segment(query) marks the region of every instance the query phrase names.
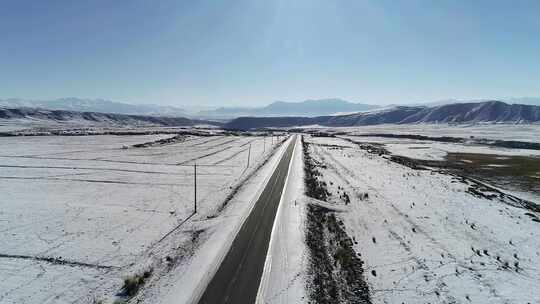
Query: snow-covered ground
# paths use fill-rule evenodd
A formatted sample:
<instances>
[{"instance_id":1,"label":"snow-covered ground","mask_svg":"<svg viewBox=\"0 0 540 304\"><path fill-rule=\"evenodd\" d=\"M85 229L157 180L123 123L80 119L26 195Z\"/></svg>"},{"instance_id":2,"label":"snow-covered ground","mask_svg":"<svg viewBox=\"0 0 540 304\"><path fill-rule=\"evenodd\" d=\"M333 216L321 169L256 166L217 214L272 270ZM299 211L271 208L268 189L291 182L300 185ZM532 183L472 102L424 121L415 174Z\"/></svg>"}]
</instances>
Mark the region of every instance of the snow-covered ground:
<instances>
[{"instance_id":1,"label":"snow-covered ground","mask_svg":"<svg viewBox=\"0 0 540 304\"><path fill-rule=\"evenodd\" d=\"M0 119L0 132L23 131L29 131L39 129L66 129L85 128L108 127L114 127L116 124L108 122L99 123L90 121L80 120L61 121L57 121L46 119L19 118L17 119Z\"/></svg>"},{"instance_id":2,"label":"snow-covered ground","mask_svg":"<svg viewBox=\"0 0 540 304\"><path fill-rule=\"evenodd\" d=\"M107 303L119 298L124 278L149 270L153 272L130 303L193 303L204 290L286 149L275 138L256 136L231 136L219 130L206 130L206 134L215 136L133 135L0 137L0 303ZM502 157L521 156L540 157L539 151L500 148L481 145L360 136L367 133L410 134L529 141L540 142L538 126L450 126L426 125L386 126L327 129L322 131L345 132L335 138L306 136L310 152L331 194L328 203L306 198L304 194L303 148L298 137L273 231L258 298L259 303L307 303L311 294L309 249L306 245L306 211L308 204L320 204L336 213L364 263L364 274L374 303L540 303L540 269L537 262L540 257L540 213L512 206L505 198L488 199L473 195L470 190L471 181L433 170L417 170L391 161L387 155L370 154L353 142L368 142L382 145L392 154L439 162L452 153L490 154ZM501 191L540 203L538 194L508 190L503 187ZM193 215L195 161L197 165L197 214ZM250 165L247 169L248 149L251 144ZM154 142L139 149L133 145ZM145 128L151 131L174 129ZM351 202L344 202L345 193Z\"/></svg>"},{"instance_id":3,"label":"snow-covered ground","mask_svg":"<svg viewBox=\"0 0 540 304\"><path fill-rule=\"evenodd\" d=\"M42 118L24 117L26 118L0 118L0 132L15 133L20 133L26 135L40 134L52 131L64 131L67 133L80 133L80 130L85 130L92 133L98 133L103 130L131 131L160 131L190 129L202 129L215 130L219 128L215 125L210 125L204 122L194 125L187 124L184 126L168 127L162 126L158 123L153 123L148 121L132 120L128 120L120 122L102 117L101 120L84 119L71 117L65 120L62 119L58 120Z\"/></svg>"},{"instance_id":4,"label":"snow-covered ground","mask_svg":"<svg viewBox=\"0 0 540 304\"><path fill-rule=\"evenodd\" d=\"M451 175L427 170L415 170L393 162L380 155L370 153L343 139L310 137L310 153L319 164L319 168L331 194L330 202L336 206L336 216L343 220L347 233L354 239L354 248L364 262L365 277L370 287L370 292L373 303L540 303L540 268L537 263L540 256L540 213L508 205L504 200L480 198L467 192L469 184ZM343 197L344 192L351 198L347 205Z\"/></svg>"},{"instance_id":5,"label":"snow-covered ground","mask_svg":"<svg viewBox=\"0 0 540 304\"><path fill-rule=\"evenodd\" d=\"M380 125L334 128L323 128L327 131L344 132L352 135L373 134L412 134L435 137L444 136L466 138L472 137L493 140L509 140L531 142L540 142L540 124L445 124L404 124L400 125L392 124L382 124Z\"/></svg>"},{"instance_id":6,"label":"snow-covered ground","mask_svg":"<svg viewBox=\"0 0 540 304\"><path fill-rule=\"evenodd\" d=\"M160 265L166 263L168 268L174 268L196 252L200 236L209 237L202 232L206 227L194 229L190 222L215 217L215 230L219 230L222 206L227 197L271 155L272 148L278 145L277 139L248 136L214 136L206 137L186 136L174 142L145 148L135 148L131 145L168 138L173 135L105 136L74 136L8 137L0 138L0 236L0 303L81 303L111 299L120 291L124 278L144 269L152 268L160 272ZM197 162L197 193L198 213L192 217L194 192L194 166ZM246 169L249 145L251 145L250 166ZM186 219L187 229L181 225Z\"/></svg>"},{"instance_id":7,"label":"snow-covered ground","mask_svg":"<svg viewBox=\"0 0 540 304\"><path fill-rule=\"evenodd\" d=\"M443 160L448 153L466 153L489 154L508 156L529 156L540 157L540 150L524 149L516 149L466 143L457 143L439 142L427 140L401 139L369 136L339 136L350 139L354 141L372 143L383 144L387 150L393 154L419 159L432 160Z\"/></svg>"}]
</instances>

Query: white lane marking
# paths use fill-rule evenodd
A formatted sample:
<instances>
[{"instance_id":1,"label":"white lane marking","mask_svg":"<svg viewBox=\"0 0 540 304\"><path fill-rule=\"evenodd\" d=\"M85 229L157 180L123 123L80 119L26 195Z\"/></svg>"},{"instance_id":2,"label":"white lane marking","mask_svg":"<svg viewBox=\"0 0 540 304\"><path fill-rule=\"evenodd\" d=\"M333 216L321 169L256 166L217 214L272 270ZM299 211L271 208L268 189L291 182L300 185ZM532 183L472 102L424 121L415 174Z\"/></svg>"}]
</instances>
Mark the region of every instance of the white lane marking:
<instances>
[{"instance_id":1,"label":"white lane marking","mask_svg":"<svg viewBox=\"0 0 540 304\"><path fill-rule=\"evenodd\" d=\"M294 146L289 164L284 186L281 195L272 230L264 266L264 268L259 286L255 303L258 304L263 304L265 295L267 291L269 278L272 266L272 253L274 245L274 240L276 236L276 232L281 216L284 194L286 193L288 186L288 181L293 162L298 140L298 136L295 134L295 139Z\"/></svg>"}]
</instances>

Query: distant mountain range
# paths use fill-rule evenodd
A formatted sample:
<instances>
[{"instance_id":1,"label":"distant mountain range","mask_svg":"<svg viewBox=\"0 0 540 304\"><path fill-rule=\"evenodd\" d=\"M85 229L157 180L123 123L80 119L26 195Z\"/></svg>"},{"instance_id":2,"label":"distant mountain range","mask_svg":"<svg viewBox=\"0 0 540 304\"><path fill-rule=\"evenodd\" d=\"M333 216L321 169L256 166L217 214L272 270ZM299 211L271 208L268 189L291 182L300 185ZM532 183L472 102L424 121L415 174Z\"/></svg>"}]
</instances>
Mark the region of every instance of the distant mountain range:
<instances>
[{"instance_id":1,"label":"distant mountain range","mask_svg":"<svg viewBox=\"0 0 540 304\"><path fill-rule=\"evenodd\" d=\"M311 125L332 126L336 127L384 124L435 123L540 123L540 106L509 104L499 101L486 101L475 103L463 103L447 104L433 107L421 106L398 106L390 108L345 115L309 117L241 117L233 120L226 124L224 128L242 130L273 127L290 127Z\"/></svg>"},{"instance_id":2,"label":"distant mountain range","mask_svg":"<svg viewBox=\"0 0 540 304\"><path fill-rule=\"evenodd\" d=\"M86 112L59 110L52 110L32 108L5 108L0 107L0 119L13 120L20 120L24 122L43 123L56 123L77 125L100 126L182 126L209 125L220 126L220 123L202 120L191 119L182 117L162 117L156 116L134 115L108 113Z\"/></svg>"},{"instance_id":3,"label":"distant mountain range","mask_svg":"<svg viewBox=\"0 0 540 304\"><path fill-rule=\"evenodd\" d=\"M308 100L301 102L292 102L276 101L267 106L261 107L222 107L214 109L196 111L170 106L164 106L147 104L143 105L136 105L99 99L61 98L63 99L47 100L5 99L0 99L0 107L13 108L36 108L54 110L109 113L135 115L164 116L170 117L185 116L196 118L219 119L230 119L242 116L311 116L331 115L364 111L378 107L376 106L350 102L339 99L330 99Z\"/></svg>"},{"instance_id":4,"label":"distant mountain range","mask_svg":"<svg viewBox=\"0 0 540 304\"><path fill-rule=\"evenodd\" d=\"M423 103L414 105L431 106L437 106L450 104L461 103L476 103L485 102L493 99L448 99L446 100L441 100L433 102ZM533 105L540 106L540 97L520 97L518 98L507 98L495 99L504 102L508 104L512 104Z\"/></svg>"},{"instance_id":5,"label":"distant mountain range","mask_svg":"<svg viewBox=\"0 0 540 304\"><path fill-rule=\"evenodd\" d=\"M233 118L243 116L301 116L308 117L313 116L332 115L365 111L377 108L377 106L365 104L349 102L341 99L319 99L317 100L307 100L300 102L294 102L276 101L264 107L222 107L217 109L205 111L200 111L195 115L207 118Z\"/></svg>"},{"instance_id":6,"label":"distant mountain range","mask_svg":"<svg viewBox=\"0 0 540 304\"><path fill-rule=\"evenodd\" d=\"M186 116L186 112L182 109L176 107L146 104L147 105L136 105L99 99L61 98L63 99L47 100L2 99L0 99L0 106L8 108L19 108L23 107L30 108L37 108L53 110L61 110L70 111L89 112L112 113L117 114L140 115L177 117L175 116Z\"/></svg>"},{"instance_id":7,"label":"distant mountain range","mask_svg":"<svg viewBox=\"0 0 540 304\"><path fill-rule=\"evenodd\" d=\"M533 105L540 106L540 97L522 97L518 98L506 98L501 101L503 101L507 103L514 104L518 104Z\"/></svg>"},{"instance_id":8,"label":"distant mountain range","mask_svg":"<svg viewBox=\"0 0 540 304\"><path fill-rule=\"evenodd\" d=\"M244 130L277 127L296 127L314 125L337 127L389 124L438 123L511 123L515 124L530 123L540 123L540 106L513 104L509 104L499 101L484 101L486 102L448 104L437 106L399 106L384 108L344 115L327 115L312 117L295 116L245 117L236 118L225 124L213 121L176 117L89 112L58 110L51 110L35 108L12 108L0 107L0 119L9 120L17 119L28 122L92 125L147 126L178 126L211 125L223 127L227 129Z\"/></svg>"},{"instance_id":9,"label":"distant mountain range","mask_svg":"<svg viewBox=\"0 0 540 304\"><path fill-rule=\"evenodd\" d=\"M187 117L197 119L222 120L228 120L243 116L256 117L304 117L337 116L362 112L400 107L405 107L411 110L418 107L424 107L431 108L444 105L455 104L471 104L487 102L485 100L478 100L470 101L453 99L403 106L396 105L390 106L381 106L359 103L355 103L340 99L327 99L307 100L300 102L293 102L277 101L263 107L222 107L214 109L207 109L201 110L202 107L191 107L181 108L177 107L147 104L137 105L99 99L63 98L52 100L0 99L0 107L11 108L30 108L84 112L91 112L164 117ZM529 97L511 98L501 100L509 104L535 105L540 106L540 98Z\"/></svg>"}]
</instances>

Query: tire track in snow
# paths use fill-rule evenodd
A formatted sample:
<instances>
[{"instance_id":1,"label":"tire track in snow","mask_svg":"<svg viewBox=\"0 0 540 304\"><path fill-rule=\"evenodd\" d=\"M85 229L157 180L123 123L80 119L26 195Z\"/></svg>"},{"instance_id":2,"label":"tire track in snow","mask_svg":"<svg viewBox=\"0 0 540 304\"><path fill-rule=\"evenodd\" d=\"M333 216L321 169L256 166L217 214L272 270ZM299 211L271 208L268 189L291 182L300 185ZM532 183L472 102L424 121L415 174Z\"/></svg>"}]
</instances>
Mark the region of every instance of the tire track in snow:
<instances>
[{"instance_id":1,"label":"tire track in snow","mask_svg":"<svg viewBox=\"0 0 540 304\"><path fill-rule=\"evenodd\" d=\"M245 148L225 158L214 163L212 164L214 165L218 165L233 159L242 153L248 150L250 148ZM253 139L239 146L239 147L243 147L255 141L259 140L261 139ZM271 146L268 148L270 149L273 147Z\"/></svg>"},{"instance_id":2,"label":"tire track in snow","mask_svg":"<svg viewBox=\"0 0 540 304\"><path fill-rule=\"evenodd\" d=\"M242 153L248 150L247 148L245 149L244 149L234 153L228 157L222 159L212 164L214 165L218 165L228 161L235 158L236 157Z\"/></svg>"},{"instance_id":3,"label":"tire track in snow","mask_svg":"<svg viewBox=\"0 0 540 304\"><path fill-rule=\"evenodd\" d=\"M105 162L110 163L129 164L152 165L170 166L174 166L177 164L171 163L153 163L147 162L127 161L111 160L107 159L93 158L72 158L50 157L27 156L10 156L0 155L0 158L21 158L28 159L51 160L56 160L79 161L88 161Z\"/></svg>"},{"instance_id":4,"label":"tire track in snow","mask_svg":"<svg viewBox=\"0 0 540 304\"><path fill-rule=\"evenodd\" d=\"M70 179L66 178L48 177L27 177L5 176L0 176L0 179L26 180L41 180L64 181L75 182L98 183L113 184L130 185L134 185L157 186L174 186L185 185L180 183L152 183L130 182L119 181L105 180L83 179ZM187 185L193 185L191 184L184 184ZM204 185L201 186L204 187Z\"/></svg>"},{"instance_id":5,"label":"tire track in snow","mask_svg":"<svg viewBox=\"0 0 540 304\"><path fill-rule=\"evenodd\" d=\"M185 165L189 163L191 163L204 158L212 156L230 149L234 147L233 146L229 146L222 149L199 156L193 158L177 163L177 165Z\"/></svg>"},{"instance_id":6,"label":"tire track in snow","mask_svg":"<svg viewBox=\"0 0 540 304\"><path fill-rule=\"evenodd\" d=\"M0 167L8 168L35 169L52 169L81 170L104 171L124 172L133 173L140 173L157 174L172 175L176 175L176 173L167 172L159 171L145 171L141 170L123 169L107 168L85 167L60 166L38 166L16 165L0 165Z\"/></svg>"},{"instance_id":7,"label":"tire track in snow","mask_svg":"<svg viewBox=\"0 0 540 304\"><path fill-rule=\"evenodd\" d=\"M50 257L31 256L25 255L20 255L4 254L0 253L0 258L32 260L36 261L47 262L51 264L58 265L76 267L85 267L97 269L106 269L106 270L119 268L120 267L109 265L103 265L87 263L68 260L65 260L60 258Z\"/></svg>"},{"instance_id":8,"label":"tire track in snow","mask_svg":"<svg viewBox=\"0 0 540 304\"><path fill-rule=\"evenodd\" d=\"M206 144L207 143L219 140L225 138L221 136L215 136L217 137L212 137L209 139L205 141L204 140L200 142L195 143L190 145L185 146L187 147L194 147Z\"/></svg>"}]
</instances>

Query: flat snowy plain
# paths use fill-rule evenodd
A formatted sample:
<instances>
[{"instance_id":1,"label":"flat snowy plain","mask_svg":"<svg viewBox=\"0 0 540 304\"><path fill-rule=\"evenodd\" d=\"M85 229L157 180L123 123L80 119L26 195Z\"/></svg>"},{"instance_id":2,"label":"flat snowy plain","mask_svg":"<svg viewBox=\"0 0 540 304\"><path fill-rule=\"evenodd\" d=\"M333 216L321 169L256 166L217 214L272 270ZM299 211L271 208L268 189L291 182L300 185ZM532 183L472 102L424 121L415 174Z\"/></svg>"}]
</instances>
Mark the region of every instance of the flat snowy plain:
<instances>
[{"instance_id":1,"label":"flat snowy plain","mask_svg":"<svg viewBox=\"0 0 540 304\"><path fill-rule=\"evenodd\" d=\"M193 303L204 289L282 155L285 145L278 145L276 138L252 136L229 136L212 129L211 136L184 135L169 141L175 135L87 136L0 137L0 303L109 303L120 298L124 278L152 269L151 277L129 303ZM516 156L538 158L538 151L430 141L361 136L370 133L433 135L540 142L538 126L447 126L443 125L401 126L383 126L356 128L317 128L325 132L339 132L344 134L334 138L303 135L332 196L327 204L344 224L346 232L354 241L354 249L364 262L364 273L373 303L540 303L540 213L513 206L503 199L486 199L469 193L470 182L439 170L416 170L390 160L390 156L370 153L354 142L383 146L392 154L423 160L442 161L451 153L464 153L494 155L501 158ZM304 196L302 149L299 137L276 221L258 300L265 303L309 303L310 285L308 272L309 250L305 244L306 206L317 202ZM539 194L501 187L501 191L540 203ZM193 216L193 165L197 161L198 213ZM246 169L248 148L251 143L250 167ZM156 142L140 149L132 145ZM348 204L343 199L345 192L351 200Z\"/></svg>"},{"instance_id":2,"label":"flat snowy plain","mask_svg":"<svg viewBox=\"0 0 540 304\"><path fill-rule=\"evenodd\" d=\"M0 303L89 303L104 299L112 299L121 289L124 278L138 272L151 269L156 272L163 268L174 268L180 260L197 250L195 244L200 232L182 228L181 224L188 219L201 219L218 214L225 199L242 180L272 155L272 148L278 146L276 137L236 136L184 136L172 142L139 148L132 145L173 137L170 135L118 136L98 136L41 136L0 138L0 257ZM198 213L192 217L194 196L194 166L197 162L197 191ZM248 149L251 144L250 167L247 169ZM156 261L167 261L166 265L156 265Z\"/></svg>"},{"instance_id":3,"label":"flat snowy plain","mask_svg":"<svg viewBox=\"0 0 540 304\"><path fill-rule=\"evenodd\" d=\"M452 125L451 124L403 124L399 125L393 124L385 124L366 126L326 128L322 127L312 129L316 130L319 129L337 132L344 132L351 135L374 134L378 133L397 134L413 134L427 136L447 136L468 138L472 136L479 138L494 140L512 140L534 142L540 142L540 124L456 124ZM302 127L305 129L311 129L308 127Z\"/></svg>"},{"instance_id":4,"label":"flat snowy plain","mask_svg":"<svg viewBox=\"0 0 540 304\"><path fill-rule=\"evenodd\" d=\"M350 141L345 138L311 137L305 139L310 142L310 153L320 165L319 168L331 194L330 201L338 211L335 215L342 220L348 234L354 241L354 247L364 262L365 278L369 285L373 303L540 303L540 269L538 262L540 255L540 225L538 212L512 206L499 199L491 200L475 196L467 191L469 184L454 176L433 170L416 170L391 161L388 156L369 153ZM422 149L409 149L406 156L412 157L426 155ZM398 145L395 139L378 138L377 144ZM350 203L346 203L342 196L345 192L350 198ZM394 147L390 150L398 153L403 150ZM358 141L374 139L354 137ZM461 151L467 151L467 146L462 146ZM433 142L424 142L429 147Z\"/></svg>"}]
</instances>

